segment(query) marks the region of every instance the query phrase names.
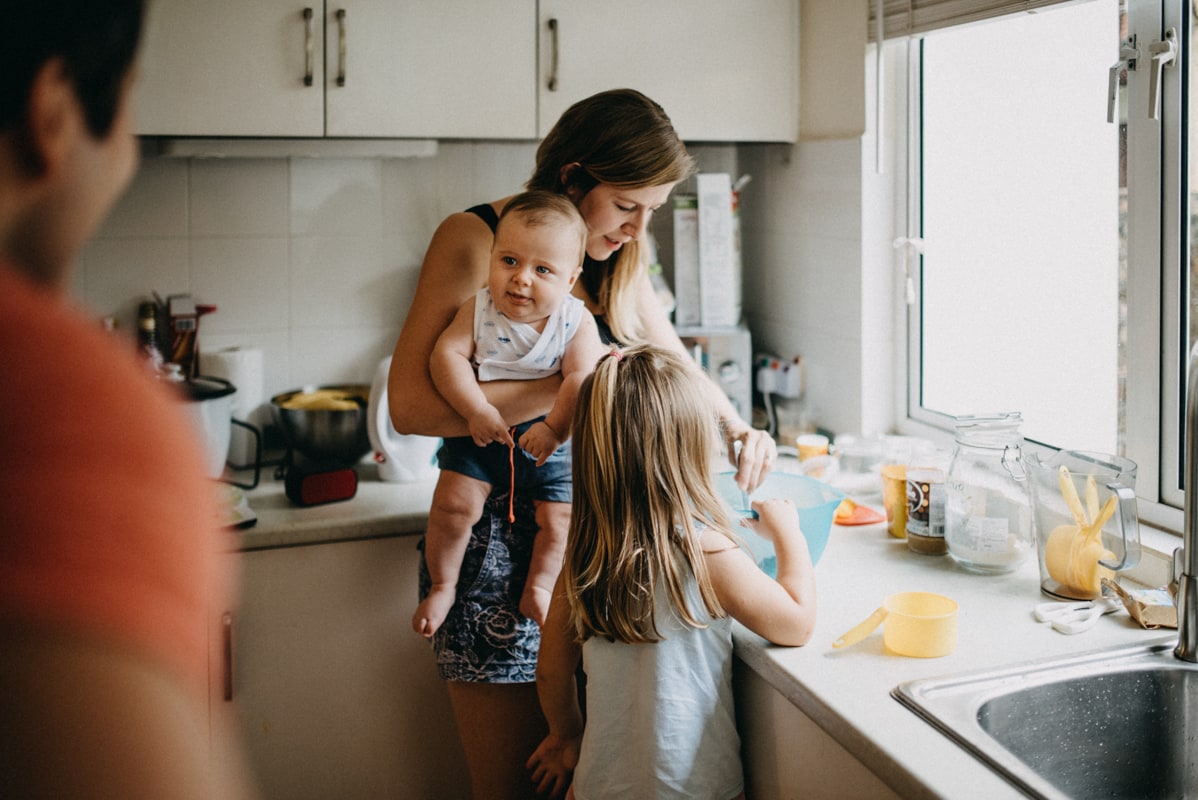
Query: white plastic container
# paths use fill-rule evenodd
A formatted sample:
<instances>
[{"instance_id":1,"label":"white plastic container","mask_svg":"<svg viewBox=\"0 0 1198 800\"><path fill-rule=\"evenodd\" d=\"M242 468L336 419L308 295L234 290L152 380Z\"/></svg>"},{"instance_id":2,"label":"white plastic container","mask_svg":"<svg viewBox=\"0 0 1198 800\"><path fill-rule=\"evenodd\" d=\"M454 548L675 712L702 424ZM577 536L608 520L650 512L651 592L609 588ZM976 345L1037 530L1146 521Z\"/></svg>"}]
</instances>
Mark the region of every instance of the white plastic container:
<instances>
[{"instance_id":1,"label":"white plastic container","mask_svg":"<svg viewBox=\"0 0 1198 800\"><path fill-rule=\"evenodd\" d=\"M441 440L433 437L399 434L395 429L390 418L387 390L388 378L392 357L388 356L380 362L373 381L368 406L367 431L374 452L373 457L378 465L379 477L384 482L417 482L434 480L438 473L435 459Z\"/></svg>"}]
</instances>

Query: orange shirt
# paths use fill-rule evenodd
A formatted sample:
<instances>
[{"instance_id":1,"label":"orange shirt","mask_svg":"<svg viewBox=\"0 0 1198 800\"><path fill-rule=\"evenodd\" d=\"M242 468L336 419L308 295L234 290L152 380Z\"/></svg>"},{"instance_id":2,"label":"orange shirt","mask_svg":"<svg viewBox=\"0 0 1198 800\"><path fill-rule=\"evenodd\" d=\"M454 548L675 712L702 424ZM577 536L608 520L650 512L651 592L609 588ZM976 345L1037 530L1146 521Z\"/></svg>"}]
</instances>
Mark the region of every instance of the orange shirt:
<instances>
[{"instance_id":1,"label":"orange shirt","mask_svg":"<svg viewBox=\"0 0 1198 800\"><path fill-rule=\"evenodd\" d=\"M183 674L197 690L207 691L207 621L215 609L228 607L230 584L218 551L233 544L232 536L219 528L216 486L204 476L202 447L167 384L158 384L136 360L131 342L112 336L68 304L0 262L0 494L0 622L44 626L136 649Z\"/></svg>"}]
</instances>

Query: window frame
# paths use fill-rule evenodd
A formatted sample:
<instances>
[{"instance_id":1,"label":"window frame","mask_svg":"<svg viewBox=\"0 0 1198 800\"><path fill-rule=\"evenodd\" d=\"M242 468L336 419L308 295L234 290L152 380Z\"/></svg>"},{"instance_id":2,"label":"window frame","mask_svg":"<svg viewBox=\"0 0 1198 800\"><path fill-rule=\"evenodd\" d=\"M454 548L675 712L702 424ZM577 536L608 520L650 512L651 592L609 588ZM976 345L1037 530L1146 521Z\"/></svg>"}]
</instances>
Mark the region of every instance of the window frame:
<instances>
[{"instance_id":1,"label":"window frame","mask_svg":"<svg viewBox=\"0 0 1198 800\"><path fill-rule=\"evenodd\" d=\"M1141 53L1170 26L1179 32L1177 63L1162 74L1160 123L1148 120L1148 70L1141 65L1129 72L1127 165L1128 203L1128 316L1125 453L1138 464L1137 491L1141 521L1175 534L1181 532L1184 495L1179 487L1183 449L1179 421L1183 409L1188 352L1189 226L1186 122L1191 21L1189 0L1127 0L1129 30L1138 31ZM896 191L898 236L918 237L922 227L920 170L921 136L920 98L922 34L906 39L906 80L898 80L901 120L896 133ZM908 305L899 297L896 337L905 342L905 369L897 370L898 432L927 437L946 447L951 443L952 417L921 406L921 331L920 318L922 255L910 253L909 275L914 291L914 304ZM1046 456L1054 450L1031 442L1028 447ZM1112 63L1117 57L1117 43L1112 42Z\"/></svg>"}]
</instances>

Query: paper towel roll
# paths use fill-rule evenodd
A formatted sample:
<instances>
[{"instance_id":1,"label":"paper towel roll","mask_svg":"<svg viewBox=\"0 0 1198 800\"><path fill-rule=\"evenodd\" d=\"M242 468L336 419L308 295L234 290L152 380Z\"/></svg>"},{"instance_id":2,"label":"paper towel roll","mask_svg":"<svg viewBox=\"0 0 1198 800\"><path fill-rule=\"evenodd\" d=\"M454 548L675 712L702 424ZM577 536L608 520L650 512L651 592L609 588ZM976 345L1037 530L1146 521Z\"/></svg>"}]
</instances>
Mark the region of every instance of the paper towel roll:
<instances>
[{"instance_id":1,"label":"paper towel roll","mask_svg":"<svg viewBox=\"0 0 1198 800\"><path fill-rule=\"evenodd\" d=\"M232 418L259 425L258 412L264 401L263 353L256 348L230 347L210 352L201 351L199 360L201 374L228 380L236 389L230 406ZM234 426L231 432L228 462L238 468L253 465L257 454L255 438L242 428Z\"/></svg>"},{"instance_id":2,"label":"paper towel roll","mask_svg":"<svg viewBox=\"0 0 1198 800\"><path fill-rule=\"evenodd\" d=\"M231 408L233 417L244 420L264 402L263 352L256 348L229 347L211 352L200 351L200 372L205 375L222 378L233 384L237 391L232 400Z\"/></svg>"}]
</instances>

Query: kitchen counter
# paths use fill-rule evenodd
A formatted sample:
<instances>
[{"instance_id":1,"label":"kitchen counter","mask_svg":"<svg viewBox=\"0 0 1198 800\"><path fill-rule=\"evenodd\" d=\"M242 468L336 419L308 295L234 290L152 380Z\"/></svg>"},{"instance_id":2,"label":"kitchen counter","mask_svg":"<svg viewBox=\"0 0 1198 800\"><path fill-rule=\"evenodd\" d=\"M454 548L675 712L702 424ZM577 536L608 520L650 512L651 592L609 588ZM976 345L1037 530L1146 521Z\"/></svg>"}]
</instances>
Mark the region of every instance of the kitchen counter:
<instances>
[{"instance_id":1,"label":"kitchen counter","mask_svg":"<svg viewBox=\"0 0 1198 800\"><path fill-rule=\"evenodd\" d=\"M412 483L387 483L379 480L376 466L372 462L364 461L356 466L359 482L355 496L348 500L307 507L296 507L286 496L283 482L271 479L272 469L264 469L258 487L244 493L258 521L253 526L237 531L240 550L253 550L387 536L424 534L435 481Z\"/></svg>"},{"instance_id":2,"label":"kitchen counter","mask_svg":"<svg viewBox=\"0 0 1198 800\"><path fill-rule=\"evenodd\" d=\"M737 625L736 653L743 662L903 798L1012 798L1024 796L1006 781L890 696L890 690L900 682L1114 646L1161 641L1175 632L1143 630L1122 610L1102 618L1092 630L1069 637L1033 620L1032 609L1043 600L1034 559L1010 575L980 576L957 568L948 556L924 556L908 552L904 541L889 537L883 524L835 528L817 568L818 626L812 642L801 648L776 647ZM307 508L291 506L280 482L268 479L246 495L259 520L254 527L239 532L242 549L258 549L423 532L434 483L392 484L379 482L371 464L362 464L356 497L346 501ZM958 644L952 655L933 659L906 658L885 652L881 627L859 644L835 652L832 642L879 607L888 594L912 589L949 595L960 604Z\"/></svg>"}]
</instances>

